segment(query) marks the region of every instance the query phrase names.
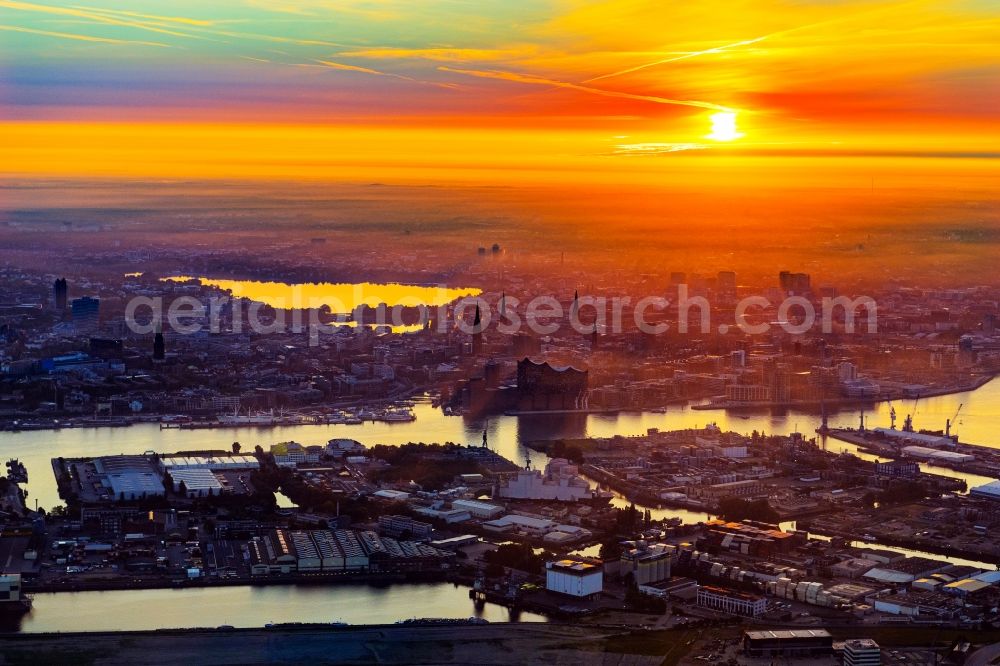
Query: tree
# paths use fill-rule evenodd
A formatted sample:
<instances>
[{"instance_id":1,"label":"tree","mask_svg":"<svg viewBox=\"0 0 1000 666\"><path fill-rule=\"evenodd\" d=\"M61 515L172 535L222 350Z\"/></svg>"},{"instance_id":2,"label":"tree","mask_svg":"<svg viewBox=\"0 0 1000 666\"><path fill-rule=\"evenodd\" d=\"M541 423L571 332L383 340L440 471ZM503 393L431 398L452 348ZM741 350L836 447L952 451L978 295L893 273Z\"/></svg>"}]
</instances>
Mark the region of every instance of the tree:
<instances>
[{"instance_id":1,"label":"tree","mask_svg":"<svg viewBox=\"0 0 1000 666\"><path fill-rule=\"evenodd\" d=\"M719 514L727 520L738 521L747 519L764 522L776 522L779 518L777 512L771 507L766 499L752 500L745 500L738 497L726 497L719 500Z\"/></svg>"}]
</instances>

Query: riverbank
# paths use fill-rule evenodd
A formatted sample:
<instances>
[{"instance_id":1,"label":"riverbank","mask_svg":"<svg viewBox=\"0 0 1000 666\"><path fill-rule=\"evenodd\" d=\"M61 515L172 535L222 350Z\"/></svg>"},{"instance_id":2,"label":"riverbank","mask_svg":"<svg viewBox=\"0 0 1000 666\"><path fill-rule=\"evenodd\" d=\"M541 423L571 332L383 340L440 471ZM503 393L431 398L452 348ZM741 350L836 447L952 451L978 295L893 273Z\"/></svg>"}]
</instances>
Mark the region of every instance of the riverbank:
<instances>
[{"instance_id":1,"label":"riverbank","mask_svg":"<svg viewBox=\"0 0 1000 666\"><path fill-rule=\"evenodd\" d=\"M819 408L824 407L830 409L860 408L881 403L889 403L894 401L915 400L952 395L974 391L997 377L997 372L979 376L967 385L948 387L932 388L914 395L908 393L898 392L891 395L867 398L844 398L777 401L730 401L726 400L690 405L690 409L700 411L723 410L736 410Z\"/></svg>"},{"instance_id":2,"label":"riverbank","mask_svg":"<svg viewBox=\"0 0 1000 666\"><path fill-rule=\"evenodd\" d=\"M26 578L23 583L23 591L30 594L136 590L217 588L243 586L257 587L280 586L325 586L366 584L376 586L386 586L403 583L449 583L468 587L472 585L474 577L454 572L359 573L317 573L273 574L266 576L231 578L227 579L209 576L201 576L196 578L158 579L134 578L126 576L107 577L93 580L73 579L65 582L55 581L41 582Z\"/></svg>"},{"instance_id":3,"label":"riverbank","mask_svg":"<svg viewBox=\"0 0 1000 666\"><path fill-rule=\"evenodd\" d=\"M278 627L270 629L205 629L157 631L12 635L0 637L0 649L8 663L58 663L120 665L217 664L314 663L445 664L613 663L660 664L667 653L687 653L688 631L629 632L616 627L496 623L485 625L377 625L361 627Z\"/></svg>"}]
</instances>

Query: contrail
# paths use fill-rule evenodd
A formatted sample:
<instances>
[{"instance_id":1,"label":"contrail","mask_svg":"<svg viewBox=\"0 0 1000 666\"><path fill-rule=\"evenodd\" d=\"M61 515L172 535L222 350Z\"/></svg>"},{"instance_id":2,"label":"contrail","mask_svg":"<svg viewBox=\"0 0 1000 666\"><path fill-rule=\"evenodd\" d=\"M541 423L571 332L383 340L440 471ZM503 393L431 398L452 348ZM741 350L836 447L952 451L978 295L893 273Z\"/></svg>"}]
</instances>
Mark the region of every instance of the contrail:
<instances>
[{"instance_id":1,"label":"contrail","mask_svg":"<svg viewBox=\"0 0 1000 666\"><path fill-rule=\"evenodd\" d=\"M651 102L661 104L688 106L732 113L735 109L712 103L695 100L680 100L648 95L644 95L603 89L530 75L494 70L476 70L462 69L440 66L437 70L472 76L536 85L541 85L576 90L602 96Z\"/></svg>"},{"instance_id":2,"label":"contrail","mask_svg":"<svg viewBox=\"0 0 1000 666\"><path fill-rule=\"evenodd\" d=\"M886 8L881 7L834 19L831 19L794 27L771 33L755 38L724 45L643 64L622 70L587 79L582 83L589 83L630 73L651 67L705 55L724 52L731 49L754 44L772 38L803 30L842 22L866 15L880 12ZM904 5L919 4L915 2L904 3Z\"/></svg>"},{"instance_id":3,"label":"contrail","mask_svg":"<svg viewBox=\"0 0 1000 666\"><path fill-rule=\"evenodd\" d=\"M394 78L410 82L421 84L454 89L455 85L430 81L426 81L395 73L387 72L365 67L340 63L324 60L315 60L315 62L324 67L337 70L361 73L378 76L382 76Z\"/></svg>"},{"instance_id":4,"label":"contrail","mask_svg":"<svg viewBox=\"0 0 1000 666\"><path fill-rule=\"evenodd\" d=\"M99 37L79 34L40 30L16 26L0 25L0 31L11 31L65 39L100 43L130 45L137 45L170 48L170 45L164 43Z\"/></svg>"},{"instance_id":5,"label":"contrail","mask_svg":"<svg viewBox=\"0 0 1000 666\"><path fill-rule=\"evenodd\" d=\"M720 53L732 48L749 45L762 41L779 33L773 33L773 34L720 46L709 49L703 50L643 64L622 70L587 79L582 83L590 83L608 78L616 77L656 66L714 53Z\"/></svg>"}]
</instances>

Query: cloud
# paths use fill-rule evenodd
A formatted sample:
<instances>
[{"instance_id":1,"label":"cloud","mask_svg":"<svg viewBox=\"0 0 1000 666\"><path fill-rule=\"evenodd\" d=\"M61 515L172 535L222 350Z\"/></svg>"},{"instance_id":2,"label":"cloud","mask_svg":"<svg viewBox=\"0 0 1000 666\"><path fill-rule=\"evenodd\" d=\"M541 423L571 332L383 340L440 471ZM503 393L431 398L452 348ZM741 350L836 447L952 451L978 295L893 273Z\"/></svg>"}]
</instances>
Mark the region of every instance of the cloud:
<instances>
[{"instance_id":1,"label":"cloud","mask_svg":"<svg viewBox=\"0 0 1000 666\"><path fill-rule=\"evenodd\" d=\"M484 78L494 79L533 85L541 85L574 90L607 97L644 101L659 104L687 106L713 110L731 112L736 109L704 101L674 99L657 96L637 94L620 91L615 91L598 88L526 74L493 70L479 70L461 69L442 66L437 68L442 71Z\"/></svg>"}]
</instances>

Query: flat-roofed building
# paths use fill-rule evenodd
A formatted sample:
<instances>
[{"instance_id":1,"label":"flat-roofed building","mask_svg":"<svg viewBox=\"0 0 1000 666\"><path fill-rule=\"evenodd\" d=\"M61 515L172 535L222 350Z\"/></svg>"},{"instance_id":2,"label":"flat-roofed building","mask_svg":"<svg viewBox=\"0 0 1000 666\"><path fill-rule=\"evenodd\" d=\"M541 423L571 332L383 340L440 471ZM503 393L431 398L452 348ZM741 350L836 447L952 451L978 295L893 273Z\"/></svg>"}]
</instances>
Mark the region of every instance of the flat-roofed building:
<instances>
[{"instance_id":1,"label":"flat-roofed building","mask_svg":"<svg viewBox=\"0 0 1000 666\"><path fill-rule=\"evenodd\" d=\"M743 652L752 657L776 657L795 658L816 657L833 653L833 637L826 629L798 629L796 630L771 630L749 631L744 632L743 641Z\"/></svg>"}]
</instances>

